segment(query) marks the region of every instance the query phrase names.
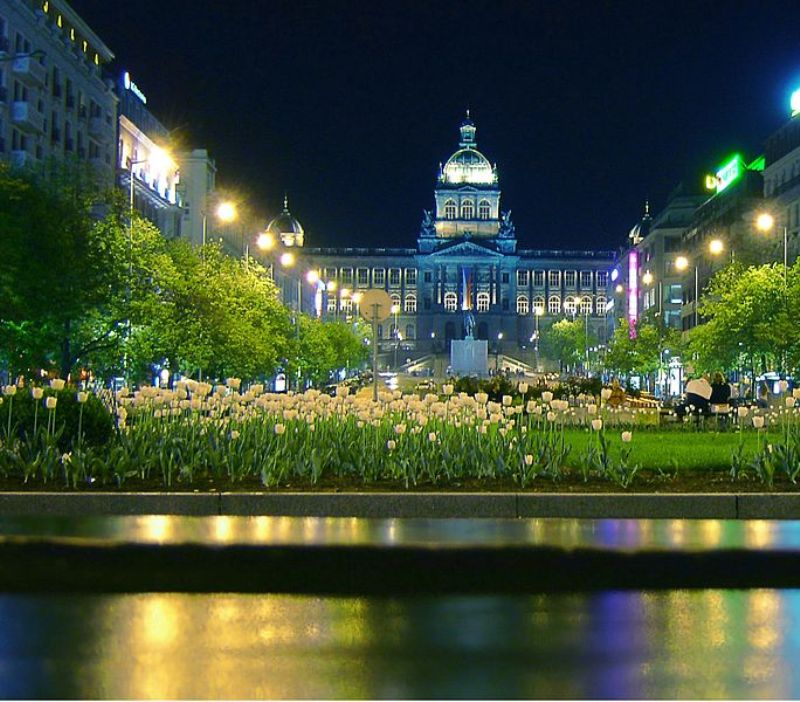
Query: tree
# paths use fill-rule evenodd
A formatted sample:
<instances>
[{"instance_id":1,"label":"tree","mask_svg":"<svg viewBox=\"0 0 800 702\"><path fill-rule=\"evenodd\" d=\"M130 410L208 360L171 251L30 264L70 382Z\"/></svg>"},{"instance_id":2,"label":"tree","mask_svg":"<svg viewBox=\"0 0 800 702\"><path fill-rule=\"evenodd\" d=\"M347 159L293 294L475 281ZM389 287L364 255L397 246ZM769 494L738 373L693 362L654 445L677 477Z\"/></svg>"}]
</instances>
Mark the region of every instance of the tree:
<instances>
[{"instance_id":1,"label":"tree","mask_svg":"<svg viewBox=\"0 0 800 702\"><path fill-rule=\"evenodd\" d=\"M668 350L674 355L680 355L681 348L680 334L677 330L642 321L635 325L635 331L632 335L629 320L622 318L614 334L605 357L605 365L608 370L622 377L637 375L649 377L660 369L664 352Z\"/></svg>"},{"instance_id":2,"label":"tree","mask_svg":"<svg viewBox=\"0 0 800 702\"><path fill-rule=\"evenodd\" d=\"M562 367L571 367L575 368L584 361L587 348L595 344L597 340L587 329L586 320L579 318L573 320L563 319L556 322L542 335L541 348L543 355L559 361Z\"/></svg>"},{"instance_id":3,"label":"tree","mask_svg":"<svg viewBox=\"0 0 800 702\"><path fill-rule=\"evenodd\" d=\"M745 268L739 264L726 267L713 277L701 299L698 311L705 321L691 331L690 353L698 370L733 369L746 366L753 375L774 368L784 370L797 365L800 354L800 322L796 314L800 300L800 268L797 263L785 273L782 266L764 265Z\"/></svg>"}]
</instances>

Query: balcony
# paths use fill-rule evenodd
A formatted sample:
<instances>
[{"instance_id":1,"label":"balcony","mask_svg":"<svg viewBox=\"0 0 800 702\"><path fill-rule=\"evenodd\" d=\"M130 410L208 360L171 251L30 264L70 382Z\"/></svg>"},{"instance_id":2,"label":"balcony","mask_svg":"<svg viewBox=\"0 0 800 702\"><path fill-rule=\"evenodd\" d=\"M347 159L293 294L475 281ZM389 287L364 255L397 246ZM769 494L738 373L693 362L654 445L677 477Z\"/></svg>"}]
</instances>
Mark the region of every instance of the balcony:
<instances>
[{"instance_id":1,"label":"balcony","mask_svg":"<svg viewBox=\"0 0 800 702\"><path fill-rule=\"evenodd\" d=\"M30 102L22 101L12 102L11 120L19 128L24 131L36 133L42 133L44 130L44 116L36 110Z\"/></svg>"},{"instance_id":2,"label":"balcony","mask_svg":"<svg viewBox=\"0 0 800 702\"><path fill-rule=\"evenodd\" d=\"M10 153L10 161L13 166L19 168L29 166L33 163L34 159L32 154L25 150L12 150Z\"/></svg>"},{"instance_id":3,"label":"balcony","mask_svg":"<svg viewBox=\"0 0 800 702\"><path fill-rule=\"evenodd\" d=\"M22 82L30 86L39 87L45 85L46 73L46 69L37 60L27 56L23 56L15 59L12 63L12 69L14 76Z\"/></svg>"}]
</instances>

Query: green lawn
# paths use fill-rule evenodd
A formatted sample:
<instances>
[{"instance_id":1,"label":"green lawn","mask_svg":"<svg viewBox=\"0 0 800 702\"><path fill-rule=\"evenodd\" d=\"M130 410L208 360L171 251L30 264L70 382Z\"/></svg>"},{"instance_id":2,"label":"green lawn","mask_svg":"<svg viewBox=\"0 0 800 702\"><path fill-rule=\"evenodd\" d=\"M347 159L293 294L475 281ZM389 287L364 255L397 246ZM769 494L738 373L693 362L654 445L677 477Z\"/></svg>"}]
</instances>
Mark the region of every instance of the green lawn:
<instances>
[{"instance_id":1,"label":"green lawn","mask_svg":"<svg viewBox=\"0 0 800 702\"><path fill-rule=\"evenodd\" d=\"M697 470L729 470L731 466L731 454L739 446L740 436L737 432L716 433L709 431L664 431L643 430L633 432L630 462L639 464L643 470L659 470L690 469ZM584 452L588 442L595 439L586 430L566 429L567 442L571 445L571 452L566 462L568 467L577 468L580 464L580 455ZM756 452L758 437L753 430L743 433L746 456ZM606 435L614 453L618 452L622 446L621 431L607 430ZM778 434L761 433L761 445L780 438Z\"/></svg>"}]
</instances>

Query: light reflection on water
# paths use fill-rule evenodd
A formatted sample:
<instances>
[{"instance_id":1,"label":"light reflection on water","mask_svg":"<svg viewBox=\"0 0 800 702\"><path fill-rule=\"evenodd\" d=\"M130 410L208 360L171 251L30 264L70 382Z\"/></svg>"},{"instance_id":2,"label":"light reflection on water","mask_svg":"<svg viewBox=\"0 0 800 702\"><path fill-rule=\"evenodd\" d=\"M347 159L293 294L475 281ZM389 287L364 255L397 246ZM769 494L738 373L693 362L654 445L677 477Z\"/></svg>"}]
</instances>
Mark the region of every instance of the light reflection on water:
<instances>
[{"instance_id":1,"label":"light reflection on water","mask_svg":"<svg viewBox=\"0 0 800 702\"><path fill-rule=\"evenodd\" d=\"M149 594L117 596L0 596L0 697L202 698L449 698L545 697L554 698L797 698L800 687L793 665L800 652L800 591L727 591L712 590L496 597L336 598L277 595L217 595Z\"/></svg>"},{"instance_id":2,"label":"light reflection on water","mask_svg":"<svg viewBox=\"0 0 800 702\"><path fill-rule=\"evenodd\" d=\"M143 543L264 544L370 544L390 546L406 544L433 543L444 546L473 545L514 545L627 549L652 548L695 550L726 548L772 549L800 549L800 521L637 519L394 519L270 517L191 517L152 515L146 516L68 518L0 517L0 534L110 539Z\"/></svg>"}]
</instances>

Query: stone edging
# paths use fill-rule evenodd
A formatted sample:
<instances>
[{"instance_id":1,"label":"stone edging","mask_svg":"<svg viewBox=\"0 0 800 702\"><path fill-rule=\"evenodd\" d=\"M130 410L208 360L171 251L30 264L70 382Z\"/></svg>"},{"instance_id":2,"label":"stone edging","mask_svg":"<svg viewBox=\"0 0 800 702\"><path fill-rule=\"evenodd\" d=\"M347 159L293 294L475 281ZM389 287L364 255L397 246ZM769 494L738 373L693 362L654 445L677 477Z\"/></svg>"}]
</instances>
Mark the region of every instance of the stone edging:
<instances>
[{"instance_id":1,"label":"stone edging","mask_svg":"<svg viewBox=\"0 0 800 702\"><path fill-rule=\"evenodd\" d=\"M168 514L192 516L254 516L258 515L277 516L394 518L526 518L549 517L575 518L764 519L800 519L800 493L687 494L617 493L612 494L538 493L287 493L240 493L218 492L194 493L124 493L2 492L0 496L0 516L40 515L45 516L90 516Z\"/></svg>"}]
</instances>

